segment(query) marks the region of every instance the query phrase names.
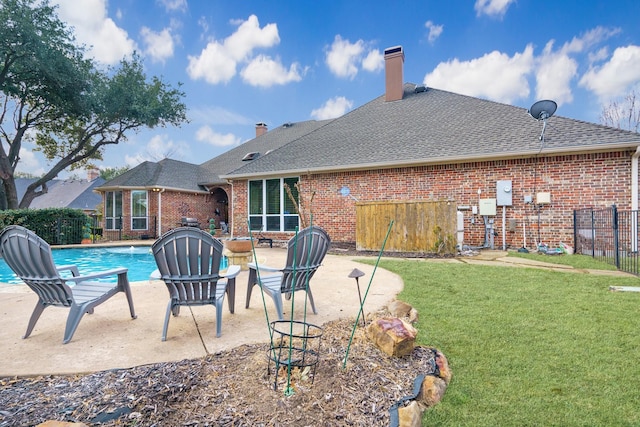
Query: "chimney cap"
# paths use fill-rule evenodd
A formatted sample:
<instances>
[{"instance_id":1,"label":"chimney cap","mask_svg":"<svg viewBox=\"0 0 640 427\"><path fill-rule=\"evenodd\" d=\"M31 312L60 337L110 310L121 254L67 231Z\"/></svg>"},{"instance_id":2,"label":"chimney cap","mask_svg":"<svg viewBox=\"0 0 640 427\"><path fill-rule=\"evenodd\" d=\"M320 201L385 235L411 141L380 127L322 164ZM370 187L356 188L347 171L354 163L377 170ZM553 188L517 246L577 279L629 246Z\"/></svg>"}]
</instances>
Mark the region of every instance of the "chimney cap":
<instances>
[{"instance_id":1,"label":"chimney cap","mask_svg":"<svg viewBox=\"0 0 640 427\"><path fill-rule=\"evenodd\" d=\"M257 124L256 122L256 127L265 127L267 126L265 122L258 122Z\"/></svg>"},{"instance_id":2,"label":"chimney cap","mask_svg":"<svg viewBox=\"0 0 640 427\"><path fill-rule=\"evenodd\" d=\"M390 47L385 49L384 52L385 57L388 55L398 54L403 54L403 47L399 45L398 46Z\"/></svg>"}]
</instances>

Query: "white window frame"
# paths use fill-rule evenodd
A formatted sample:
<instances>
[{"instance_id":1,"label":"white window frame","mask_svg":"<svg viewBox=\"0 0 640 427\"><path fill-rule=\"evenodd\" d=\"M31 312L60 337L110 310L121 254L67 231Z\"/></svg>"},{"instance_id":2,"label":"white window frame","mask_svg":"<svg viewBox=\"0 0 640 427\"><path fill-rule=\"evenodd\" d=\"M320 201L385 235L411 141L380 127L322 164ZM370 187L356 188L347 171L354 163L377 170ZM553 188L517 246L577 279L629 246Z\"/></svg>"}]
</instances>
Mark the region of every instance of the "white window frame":
<instances>
[{"instance_id":1,"label":"white window frame","mask_svg":"<svg viewBox=\"0 0 640 427\"><path fill-rule=\"evenodd\" d=\"M259 180L249 180L247 186L247 210L249 222L251 225L251 218L261 218L261 229L252 228L252 231L263 232L290 232L295 230L289 230L285 229L286 219L295 218L298 227L300 223L299 215L295 212L291 212L285 213L285 201L289 198L283 184L285 180L297 179L297 182L301 182L299 177L289 177L285 178L272 178ZM279 179L279 190L280 194L279 207L279 213L275 214L267 214L267 205L268 201L267 192L267 181L274 181L272 180ZM262 200L261 213L257 214L251 214L251 182L261 182L262 186ZM268 219L279 218L279 225L278 229L267 229Z\"/></svg>"},{"instance_id":2,"label":"white window frame","mask_svg":"<svg viewBox=\"0 0 640 427\"><path fill-rule=\"evenodd\" d=\"M149 225L148 216L148 211L149 195L147 190L132 190L130 193L131 202L130 204L131 218L130 229L133 231L144 231L148 230ZM139 201L143 201L145 216L134 215L135 202L134 201L134 194L143 193L145 197ZM144 227L134 227L134 225L140 222L140 220L143 220Z\"/></svg>"},{"instance_id":3,"label":"white window frame","mask_svg":"<svg viewBox=\"0 0 640 427\"><path fill-rule=\"evenodd\" d=\"M110 230L117 230L121 229L122 214L123 202L123 191L107 191L105 195L105 229ZM120 200L120 212L116 212L119 205L116 203L116 199L119 194ZM111 204L111 211L108 210L109 204Z\"/></svg>"}]
</instances>

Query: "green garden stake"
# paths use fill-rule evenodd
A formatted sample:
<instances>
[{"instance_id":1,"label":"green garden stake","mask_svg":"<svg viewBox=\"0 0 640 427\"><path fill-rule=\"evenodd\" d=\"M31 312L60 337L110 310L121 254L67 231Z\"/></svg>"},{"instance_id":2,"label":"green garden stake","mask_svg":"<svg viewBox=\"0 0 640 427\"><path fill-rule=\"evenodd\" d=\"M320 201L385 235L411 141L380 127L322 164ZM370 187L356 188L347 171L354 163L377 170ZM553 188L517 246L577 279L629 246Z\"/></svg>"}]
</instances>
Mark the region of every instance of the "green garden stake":
<instances>
[{"instance_id":1,"label":"green garden stake","mask_svg":"<svg viewBox=\"0 0 640 427\"><path fill-rule=\"evenodd\" d=\"M384 240L377 259L365 293L364 297L361 302L360 309L356 318L349 341L344 359L343 360L343 369L347 368L346 367L347 361L350 348L360 317L363 312L364 302L365 302L372 283L373 278L377 269L379 262L384 250L388 238L394 222L395 221L391 220Z\"/></svg>"}]
</instances>

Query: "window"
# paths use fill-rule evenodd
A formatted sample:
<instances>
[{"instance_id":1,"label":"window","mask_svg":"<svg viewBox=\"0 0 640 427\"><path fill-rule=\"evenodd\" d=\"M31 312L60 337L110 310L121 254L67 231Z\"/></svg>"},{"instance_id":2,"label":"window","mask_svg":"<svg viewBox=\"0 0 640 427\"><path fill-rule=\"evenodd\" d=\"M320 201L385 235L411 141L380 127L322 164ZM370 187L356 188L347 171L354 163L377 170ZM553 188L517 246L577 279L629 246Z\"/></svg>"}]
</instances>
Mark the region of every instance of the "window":
<instances>
[{"instance_id":1,"label":"window","mask_svg":"<svg viewBox=\"0 0 640 427\"><path fill-rule=\"evenodd\" d=\"M249 222L251 230L258 231L294 231L299 223L299 218L295 208L298 202L298 192L295 185L299 180L296 176L295 178L280 178L255 181L249 181ZM285 184L288 186L295 201L291 200L285 188Z\"/></svg>"},{"instance_id":2,"label":"window","mask_svg":"<svg viewBox=\"0 0 640 427\"><path fill-rule=\"evenodd\" d=\"M148 195L147 191L143 190L136 190L131 192L131 230L147 230L148 226L147 208L148 204Z\"/></svg>"},{"instance_id":3,"label":"window","mask_svg":"<svg viewBox=\"0 0 640 427\"><path fill-rule=\"evenodd\" d=\"M117 230L122 229L122 191L108 191L105 195L105 223L106 229L111 230Z\"/></svg>"}]
</instances>

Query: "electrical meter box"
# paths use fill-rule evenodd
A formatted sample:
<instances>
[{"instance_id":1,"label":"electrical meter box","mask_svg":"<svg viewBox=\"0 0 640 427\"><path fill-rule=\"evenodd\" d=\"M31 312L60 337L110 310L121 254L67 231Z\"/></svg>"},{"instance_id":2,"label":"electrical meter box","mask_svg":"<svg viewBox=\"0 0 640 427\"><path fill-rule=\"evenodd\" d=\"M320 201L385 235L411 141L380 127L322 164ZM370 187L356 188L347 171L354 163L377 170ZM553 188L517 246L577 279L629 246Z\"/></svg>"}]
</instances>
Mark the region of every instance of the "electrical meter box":
<instances>
[{"instance_id":1,"label":"electrical meter box","mask_svg":"<svg viewBox=\"0 0 640 427\"><path fill-rule=\"evenodd\" d=\"M501 180L497 181L496 194L497 206L512 206L512 180Z\"/></svg>"},{"instance_id":2,"label":"electrical meter box","mask_svg":"<svg viewBox=\"0 0 640 427\"><path fill-rule=\"evenodd\" d=\"M496 199L491 198L493 199L480 199L479 202L479 214L483 216L495 216L496 214Z\"/></svg>"}]
</instances>

